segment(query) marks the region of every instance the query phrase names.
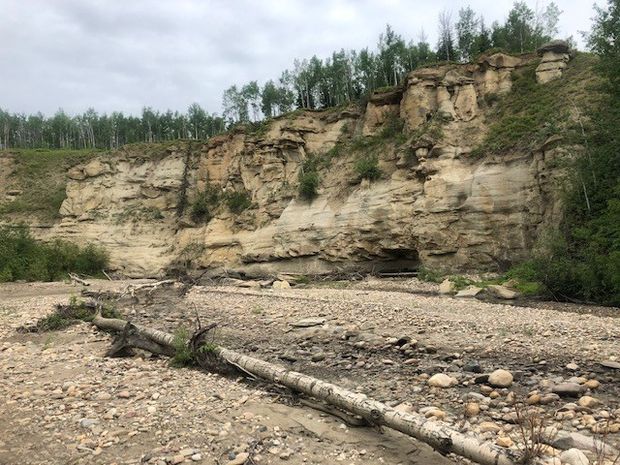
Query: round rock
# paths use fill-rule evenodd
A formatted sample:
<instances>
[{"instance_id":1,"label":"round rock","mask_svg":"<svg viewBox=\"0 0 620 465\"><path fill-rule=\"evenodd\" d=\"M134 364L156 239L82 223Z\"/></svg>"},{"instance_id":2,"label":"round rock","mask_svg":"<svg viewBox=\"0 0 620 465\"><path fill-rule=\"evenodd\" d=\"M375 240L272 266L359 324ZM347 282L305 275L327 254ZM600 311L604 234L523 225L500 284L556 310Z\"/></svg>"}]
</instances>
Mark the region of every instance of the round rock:
<instances>
[{"instance_id":1,"label":"round rock","mask_svg":"<svg viewBox=\"0 0 620 465\"><path fill-rule=\"evenodd\" d=\"M451 387L457 384L459 382L454 378L449 376L443 373L438 373L429 378L428 383L431 387L447 388Z\"/></svg>"},{"instance_id":2,"label":"round rock","mask_svg":"<svg viewBox=\"0 0 620 465\"><path fill-rule=\"evenodd\" d=\"M491 385L495 387L508 387L512 385L513 379L513 375L508 370L498 369L493 372L489 375L488 382Z\"/></svg>"}]
</instances>

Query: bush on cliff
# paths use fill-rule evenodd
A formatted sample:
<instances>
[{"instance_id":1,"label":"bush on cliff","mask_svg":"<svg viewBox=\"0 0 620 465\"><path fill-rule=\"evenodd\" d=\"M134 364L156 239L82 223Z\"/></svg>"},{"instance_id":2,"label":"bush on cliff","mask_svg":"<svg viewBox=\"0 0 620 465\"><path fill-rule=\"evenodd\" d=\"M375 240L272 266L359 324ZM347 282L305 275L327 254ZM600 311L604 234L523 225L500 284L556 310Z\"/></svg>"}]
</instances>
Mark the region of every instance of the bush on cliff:
<instances>
[{"instance_id":1,"label":"bush on cliff","mask_svg":"<svg viewBox=\"0 0 620 465\"><path fill-rule=\"evenodd\" d=\"M299 182L298 193L300 198L307 200L313 200L318 194L318 189L320 181L318 172L319 158L315 156L311 156L306 160L305 160L299 173Z\"/></svg>"},{"instance_id":2,"label":"bush on cliff","mask_svg":"<svg viewBox=\"0 0 620 465\"><path fill-rule=\"evenodd\" d=\"M25 226L1 226L0 231L0 282L5 282L21 280L30 281L51 281L64 278L70 272L89 275L98 275L105 269L108 263L108 257L103 249L92 244L84 247L65 241L58 240L48 243L39 241L33 238Z\"/></svg>"},{"instance_id":3,"label":"bush on cliff","mask_svg":"<svg viewBox=\"0 0 620 465\"><path fill-rule=\"evenodd\" d=\"M367 179L371 181L376 180L380 178L382 174L378 164L378 157L375 155L371 155L369 156L365 156L361 158L356 162L355 166L355 170L357 174L359 179Z\"/></svg>"}]
</instances>

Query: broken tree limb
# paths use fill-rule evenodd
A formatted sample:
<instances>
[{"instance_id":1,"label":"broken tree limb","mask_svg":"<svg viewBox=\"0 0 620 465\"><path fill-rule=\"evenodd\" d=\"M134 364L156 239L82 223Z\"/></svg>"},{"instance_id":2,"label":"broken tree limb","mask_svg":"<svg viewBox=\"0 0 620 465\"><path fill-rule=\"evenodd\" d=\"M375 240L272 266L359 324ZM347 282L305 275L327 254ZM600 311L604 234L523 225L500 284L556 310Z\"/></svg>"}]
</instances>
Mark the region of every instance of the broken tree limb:
<instances>
[{"instance_id":1,"label":"broken tree limb","mask_svg":"<svg viewBox=\"0 0 620 465\"><path fill-rule=\"evenodd\" d=\"M280 384L363 418L371 424L380 425L394 429L428 444L443 454L453 453L484 465L514 465L518 459L515 454L495 447L481 441L475 437L466 435L450 428L440 421L431 421L421 415L399 411L362 394L352 392L330 383L218 346L209 345L204 353L210 357L216 358L223 363L236 366L260 378ZM160 345L174 350L173 342L174 338L171 334L138 325L133 325L136 334ZM98 314L93 320L93 324L102 329L124 332L127 324L124 320L103 318ZM203 336L207 331L201 331Z\"/></svg>"},{"instance_id":2,"label":"broken tree limb","mask_svg":"<svg viewBox=\"0 0 620 465\"><path fill-rule=\"evenodd\" d=\"M76 274L72 273L68 273L68 274L72 281L82 285L85 286L90 286L90 283L78 277Z\"/></svg>"},{"instance_id":3,"label":"broken tree limb","mask_svg":"<svg viewBox=\"0 0 620 465\"><path fill-rule=\"evenodd\" d=\"M174 284L177 281L170 279L169 280L165 280L149 283L140 284L136 285L129 285L126 290L125 293L129 292L133 298L136 291L144 289L149 289L149 293L152 293L156 289L161 286Z\"/></svg>"}]
</instances>

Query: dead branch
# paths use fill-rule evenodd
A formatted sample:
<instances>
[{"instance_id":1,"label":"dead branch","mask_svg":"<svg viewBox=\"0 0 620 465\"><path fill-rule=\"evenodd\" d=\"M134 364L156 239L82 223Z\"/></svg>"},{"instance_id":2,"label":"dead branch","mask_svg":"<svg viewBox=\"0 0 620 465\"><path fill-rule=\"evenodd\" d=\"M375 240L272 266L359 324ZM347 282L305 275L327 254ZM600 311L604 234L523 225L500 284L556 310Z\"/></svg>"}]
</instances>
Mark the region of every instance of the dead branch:
<instances>
[{"instance_id":1,"label":"dead branch","mask_svg":"<svg viewBox=\"0 0 620 465\"><path fill-rule=\"evenodd\" d=\"M84 286L90 286L90 283L78 277L76 274L72 273L68 273L69 277L71 278L72 282L75 282Z\"/></svg>"}]
</instances>

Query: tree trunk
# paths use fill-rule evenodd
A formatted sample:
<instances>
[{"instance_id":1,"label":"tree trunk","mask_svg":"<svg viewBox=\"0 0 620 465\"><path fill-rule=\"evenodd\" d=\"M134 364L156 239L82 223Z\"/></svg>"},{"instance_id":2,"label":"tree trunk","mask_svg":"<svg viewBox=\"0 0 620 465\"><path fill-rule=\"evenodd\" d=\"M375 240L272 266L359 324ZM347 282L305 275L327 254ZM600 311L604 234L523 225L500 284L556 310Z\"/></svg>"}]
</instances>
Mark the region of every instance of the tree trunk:
<instances>
[{"instance_id":1,"label":"tree trunk","mask_svg":"<svg viewBox=\"0 0 620 465\"><path fill-rule=\"evenodd\" d=\"M394 429L428 444L443 454L453 453L484 465L514 465L518 459L508 452L481 442L476 438L451 429L445 423L430 420L420 415L402 412L369 398L365 395L352 392L330 383L221 347L213 347L207 351L224 363L238 368L250 374L285 386L291 389L305 394L362 417L372 424L385 426ZM121 332L121 339L125 336L125 342L135 347L147 350L150 343L165 348L160 353L174 353L174 336L165 332L129 323L119 319L103 318L98 314L93 320L93 324L101 329ZM129 346L122 346L117 339L113 348L121 351ZM135 336L141 336L147 340L141 341ZM197 332L204 335L205 330ZM133 340L126 335L132 335Z\"/></svg>"}]
</instances>

